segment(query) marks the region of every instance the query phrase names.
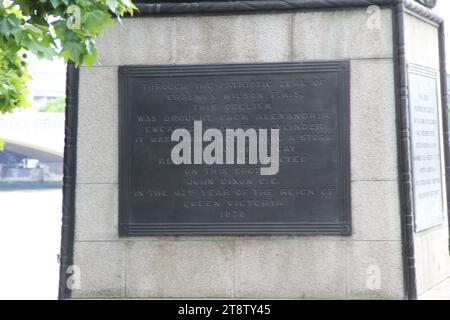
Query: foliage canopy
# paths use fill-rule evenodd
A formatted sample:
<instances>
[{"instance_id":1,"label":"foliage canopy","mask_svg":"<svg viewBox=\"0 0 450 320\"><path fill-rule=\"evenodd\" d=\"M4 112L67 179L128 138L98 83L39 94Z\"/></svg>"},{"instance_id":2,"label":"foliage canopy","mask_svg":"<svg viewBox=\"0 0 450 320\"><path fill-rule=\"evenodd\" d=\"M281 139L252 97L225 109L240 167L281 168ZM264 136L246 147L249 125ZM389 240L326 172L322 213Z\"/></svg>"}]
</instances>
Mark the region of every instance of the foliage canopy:
<instances>
[{"instance_id":1,"label":"foliage canopy","mask_svg":"<svg viewBox=\"0 0 450 320\"><path fill-rule=\"evenodd\" d=\"M27 90L26 81L30 79L27 71L26 56L26 51L31 52L40 58L52 59L54 57L61 57L68 61L73 61L77 66L85 64L89 68L96 59L97 53L95 43L95 39L103 33L105 26L113 22L111 13L119 17L127 13L132 14L135 7L130 0L0 0L0 113L11 112L14 108L27 105Z\"/></svg>"}]
</instances>

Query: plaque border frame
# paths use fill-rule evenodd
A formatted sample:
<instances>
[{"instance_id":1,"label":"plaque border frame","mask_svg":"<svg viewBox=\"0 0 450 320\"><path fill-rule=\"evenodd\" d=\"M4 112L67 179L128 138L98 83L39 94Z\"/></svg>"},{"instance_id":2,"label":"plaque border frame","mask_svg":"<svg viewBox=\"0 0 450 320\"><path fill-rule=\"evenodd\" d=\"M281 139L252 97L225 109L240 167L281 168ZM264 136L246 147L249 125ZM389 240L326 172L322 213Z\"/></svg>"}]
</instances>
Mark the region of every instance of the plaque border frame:
<instances>
[{"instance_id":1,"label":"plaque border frame","mask_svg":"<svg viewBox=\"0 0 450 320\"><path fill-rule=\"evenodd\" d=\"M181 65L132 65L118 66L119 89L119 237L136 236L169 235L332 235L351 236L350 148L350 60L329 60L323 61L266 63L216 64ZM337 197L340 201L339 209L339 222L335 223L327 222L306 222L298 223L268 222L249 223L241 222L219 223L134 223L130 222L132 216L129 191L131 184L129 171L131 167L130 146L128 142L128 124L130 105L128 90L128 79L139 77L193 76L206 75L235 75L301 73L307 72L336 72L338 76L339 99L338 104L338 130L337 134L339 158L338 175L338 184L339 193Z\"/></svg>"}]
</instances>

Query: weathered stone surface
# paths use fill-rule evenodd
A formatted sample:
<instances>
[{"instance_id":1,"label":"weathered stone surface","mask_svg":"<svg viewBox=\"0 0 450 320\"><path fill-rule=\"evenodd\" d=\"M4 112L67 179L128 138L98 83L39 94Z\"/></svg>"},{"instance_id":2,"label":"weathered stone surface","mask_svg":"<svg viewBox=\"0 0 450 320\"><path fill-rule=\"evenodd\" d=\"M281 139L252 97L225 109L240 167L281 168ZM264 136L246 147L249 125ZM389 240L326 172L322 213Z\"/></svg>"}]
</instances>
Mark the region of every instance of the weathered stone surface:
<instances>
[{"instance_id":1,"label":"weathered stone surface","mask_svg":"<svg viewBox=\"0 0 450 320\"><path fill-rule=\"evenodd\" d=\"M391 10L387 9L380 10L376 7L371 8L376 11L358 9L352 10L305 12L295 13L293 21L293 59L302 60L341 59L359 59L382 58L393 58Z\"/></svg>"},{"instance_id":2,"label":"weathered stone surface","mask_svg":"<svg viewBox=\"0 0 450 320\"><path fill-rule=\"evenodd\" d=\"M172 63L172 40L174 36L173 32L174 26L174 18L167 17L165 18L131 18L122 19L122 25L115 20L115 24L107 29L104 36L98 40L98 60L97 65L108 66L114 66L126 64L168 64Z\"/></svg>"},{"instance_id":3,"label":"weathered stone surface","mask_svg":"<svg viewBox=\"0 0 450 320\"><path fill-rule=\"evenodd\" d=\"M117 68L109 67L94 67L89 70L83 68L80 73L78 135L77 160L77 183L118 183L118 101L117 78Z\"/></svg>"},{"instance_id":4,"label":"weathered stone surface","mask_svg":"<svg viewBox=\"0 0 450 320\"><path fill-rule=\"evenodd\" d=\"M278 14L276 15L259 15L172 17L132 19L123 19L122 25L118 23L108 29L103 38L98 41L100 63L105 66L129 64L174 64L213 63L285 61L290 55L290 38L291 14ZM134 32L139 29L144 31Z\"/></svg>"},{"instance_id":5,"label":"weathered stone surface","mask_svg":"<svg viewBox=\"0 0 450 320\"><path fill-rule=\"evenodd\" d=\"M299 298L303 299L314 298L330 298L345 297L346 275L346 263L344 258L346 251L345 241L324 241L306 240L302 238L293 237L286 240L257 240L237 241L235 256L236 296L243 298Z\"/></svg>"},{"instance_id":6,"label":"weathered stone surface","mask_svg":"<svg viewBox=\"0 0 450 320\"><path fill-rule=\"evenodd\" d=\"M130 241L128 245L127 268L127 297L132 298L136 297L141 298L220 298L233 297L233 241L185 241L181 242L175 241Z\"/></svg>"},{"instance_id":7,"label":"weathered stone surface","mask_svg":"<svg viewBox=\"0 0 450 320\"><path fill-rule=\"evenodd\" d=\"M77 241L93 241L118 240L118 186L115 184L78 184L76 191L76 211L77 213L75 222L76 226L75 232Z\"/></svg>"},{"instance_id":8,"label":"weathered stone surface","mask_svg":"<svg viewBox=\"0 0 450 320\"><path fill-rule=\"evenodd\" d=\"M448 226L446 222L444 224L419 233L415 233L415 249L416 269L418 289L418 293L421 294L431 289L449 277L450 273L450 258L448 252Z\"/></svg>"},{"instance_id":9,"label":"weathered stone surface","mask_svg":"<svg viewBox=\"0 0 450 320\"><path fill-rule=\"evenodd\" d=\"M412 63L417 64L438 70L439 70L439 46L438 29L437 27L409 14L406 14L405 19L405 32L406 52L408 63Z\"/></svg>"},{"instance_id":10,"label":"weathered stone surface","mask_svg":"<svg viewBox=\"0 0 450 320\"><path fill-rule=\"evenodd\" d=\"M118 298L125 297L125 243L121 242L76 242L74 257L75 265L80 272L77 276L81 276L80 289L74 289L72 293L72 298Z\"/></svg>"},{"instance_id":11,"label":"weathered stone surface","mask_svg":"<svg viewBox=\"0 0 450 320\"><path fill-rule=\"evenodd\" d=\"M383 240L400 241L401 237L400 214L398 185L398 181L352 181L352 208L353 240Z\"/></svg>"},{"instance_id":12,"label":"weathered stone surface","mask_svg":"<svg viewBox=\"0 0 450 320\"><path fill-rule=\"evenodd\" d=\"M291 14L279 14L275 15L248 15L200 17L175 17L176 35L173 41L175 49L174 62L179 64L208 63L268 62L285 61L289 59L290 53L290 40Z\"/></svg>"},{"instance_id":13,"label":"weathered stone surface","mask_svg":"<svg viewBox=\"0 0 450 320\"><path fill-rule=\"evenodd\" d=\"M352 241L348 243L347 263L348 265L347 271L348 287L348 298L355 299L404 299L403 284L403 278L401 241Z\"/></svg>"},{"instance_id":14,"label":"weathered stone surface","mask_svg":"<svg viewBox=\"0 0 450 320\"><path fill-rule=\"evenodd\" d=\"M365 60L351 61L351 131L352 180L396 180L398 176L397 169L397 135L396 130L395 89L393 63L391 59L384 60Z\"/></svg>"}]
</instances>

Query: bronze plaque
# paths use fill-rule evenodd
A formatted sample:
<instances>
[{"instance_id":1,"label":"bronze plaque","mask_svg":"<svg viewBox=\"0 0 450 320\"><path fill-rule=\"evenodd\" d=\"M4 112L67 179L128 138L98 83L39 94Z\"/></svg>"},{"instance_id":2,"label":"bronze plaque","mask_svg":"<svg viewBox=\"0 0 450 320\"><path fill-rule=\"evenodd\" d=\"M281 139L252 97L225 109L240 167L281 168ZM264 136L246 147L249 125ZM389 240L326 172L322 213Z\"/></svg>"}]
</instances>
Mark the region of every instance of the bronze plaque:
<instances>
[{"instance_id":1,"label":"bronze plaque","mask_svg":"<svg viewBox=\"0 0 450 320\"><path fill-rule=\"evenodd\" d=\"M328 61L323 62L218 65L152 66L123 66L119 68L120 108L120 176L119 180L120 216L119 235L189 234L306 234L350 235L351 231L350 214L349 113L349 61Z\"/></svg>"}]
</instances>

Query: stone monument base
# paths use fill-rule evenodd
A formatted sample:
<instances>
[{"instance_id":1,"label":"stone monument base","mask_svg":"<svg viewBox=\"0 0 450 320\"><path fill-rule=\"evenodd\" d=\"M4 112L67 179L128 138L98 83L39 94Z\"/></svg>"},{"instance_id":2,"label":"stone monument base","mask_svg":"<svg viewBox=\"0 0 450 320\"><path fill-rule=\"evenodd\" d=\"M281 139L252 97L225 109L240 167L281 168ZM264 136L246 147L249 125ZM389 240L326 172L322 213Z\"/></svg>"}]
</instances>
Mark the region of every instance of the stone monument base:
<instances>
[{"instance_id":1,"label":"stone monument base","mask_svg":"<svg viewBox=\"0 0 450 320\"><path fill-rule=\"evenodd\" d=\"M442 208L438 213L438 223L422 231L415 229L414 189L419 185L413 180L413 148L410 115L411 100L408 95L408 65L414 64L434 71L437 90L435 100L440 124L435 131L439 136L440 161L446 164L449 147L447 139L446 86L442 21L429 10L416 2L380 0L366 1L246 1L186 4L140 4L138 17L123 19L123 25L115 23L98 42L99 63L90 69L69 67L65 189L60 298L184 298L413 299L450 276L446 183L447 169L441 166ZM351 228L332 234L321 232L317 234L195 235L119 234L119 185L125 177L119 175L119 130L119 68L126 66L160 66L274 63L301 63L313 61L346 61L349 66L349 143L350 169L347 175L351 192L347 192ZM72 290L66 287L67 277L76 275L80 281Z\"/></svg>"}]
</instances>

